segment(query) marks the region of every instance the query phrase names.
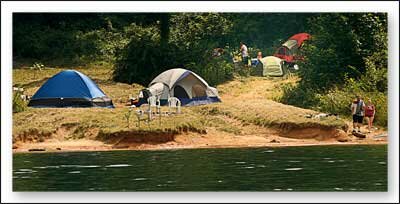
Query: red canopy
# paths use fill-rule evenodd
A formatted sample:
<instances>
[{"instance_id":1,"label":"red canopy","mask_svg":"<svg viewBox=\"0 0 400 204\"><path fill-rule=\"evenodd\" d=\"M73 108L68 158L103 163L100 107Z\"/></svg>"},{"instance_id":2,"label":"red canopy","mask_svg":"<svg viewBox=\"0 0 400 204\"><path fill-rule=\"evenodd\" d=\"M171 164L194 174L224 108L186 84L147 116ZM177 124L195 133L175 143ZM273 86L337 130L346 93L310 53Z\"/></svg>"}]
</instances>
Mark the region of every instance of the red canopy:
<instances>
[{"instance_id":1,"label":"red canopy","mask_svg":"<svg viewBox=\"0 0 400 204\"><path fill-rule=\"evenodd\" d=\"M299 33L297 34L296 34L289 38L289 40L296 40L297 42L297 46L300 47L301 47L302 43L306 40L308 40L311 36L310 34L306 33Z\"/></svg>"}]
</instances>

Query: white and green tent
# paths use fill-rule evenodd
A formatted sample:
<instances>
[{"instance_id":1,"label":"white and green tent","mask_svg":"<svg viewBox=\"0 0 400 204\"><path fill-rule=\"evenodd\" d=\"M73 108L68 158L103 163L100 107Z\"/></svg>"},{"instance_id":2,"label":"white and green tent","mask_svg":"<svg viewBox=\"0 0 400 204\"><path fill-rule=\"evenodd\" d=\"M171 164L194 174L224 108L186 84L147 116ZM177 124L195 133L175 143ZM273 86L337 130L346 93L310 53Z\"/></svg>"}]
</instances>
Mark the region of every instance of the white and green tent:
<instances>
[{"instance_id":1,"label":"white and green tent","mask_svg":"<svg viewBox=\"0 0 400 204\"><path fill-rule=\"evenodd\" d=\"M283 63L282 59L279 58L274 56L268 56L261 59L260 58L260 63L255 67L253 71L253 75L260 76L283 76L284 74L284 70Z\"/></svg>"}]
</instances>

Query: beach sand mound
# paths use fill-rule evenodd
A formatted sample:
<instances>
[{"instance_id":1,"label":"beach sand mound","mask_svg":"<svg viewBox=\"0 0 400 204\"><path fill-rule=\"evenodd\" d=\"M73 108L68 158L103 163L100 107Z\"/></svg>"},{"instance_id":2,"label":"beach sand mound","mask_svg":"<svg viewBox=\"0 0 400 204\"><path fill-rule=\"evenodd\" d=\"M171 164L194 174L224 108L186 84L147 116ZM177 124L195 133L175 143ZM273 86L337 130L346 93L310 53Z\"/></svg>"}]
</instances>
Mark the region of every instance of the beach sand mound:
<instances>
[{"instance_id":1,"label":"beach sand mound","mask_svg":"<svg viewBox=\"0 0 400 204\"><path fill-rule=\"evenodd\" d=\"M315 139L319 141L335 140L339 141L343 141L347 139L348 139L348 135L344 130L332 128L326 129L322 128L310 127L304 127L306 128L291 129L293 130L285 131L281 131L281 132L280 136L285 137L297 139Z\"/></svg>"}]
</instances>

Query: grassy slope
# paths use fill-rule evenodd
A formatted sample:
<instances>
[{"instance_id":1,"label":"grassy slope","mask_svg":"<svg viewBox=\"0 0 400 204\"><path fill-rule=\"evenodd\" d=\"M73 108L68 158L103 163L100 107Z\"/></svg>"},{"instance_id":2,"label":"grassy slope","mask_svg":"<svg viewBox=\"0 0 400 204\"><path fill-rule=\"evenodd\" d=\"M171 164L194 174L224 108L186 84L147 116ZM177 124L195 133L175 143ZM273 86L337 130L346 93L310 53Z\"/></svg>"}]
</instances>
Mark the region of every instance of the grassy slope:
<instances>
[{"instance_id":1,"label":"grassy slope","mask_svg":"<svg viewBox=\"0 0 400 204\"><path fill-rule=\"evenodd\" d=\"M318 119L311 119L304 117L307 114L318 114L317 112L275 102L272 99L276 98L281 96L282 92L280 88L283 84L292 83L296 83L298 79L296 78L285 79L277 78L255 77L250 77L228 83L220 86L219 89L222 94L222 98L225 103L216 105L218 106L232 117L239 119L244 122L248 122L266 127L293 128L311 127L336 128L345 129L346 126L343 120L337 120L336 117L330 117Z\"/></svg>"},{"instance_id":2,"label":"grassy slope","mask_svg":"<svg viewBox=\"0 0 400 204\"><path fill-rule=\"evenodd\" d=\"M345 128L345 122L332 117L322 120L304 118L305 114L315 114L316 112L274 102L269 100L282 94L279 88L283 83L295 83L296 79L288 79L284 80L277 78L272 79L259 77L240 78L217 87L221 96L222 103L193 107L183 107L181 115L162 116L160 122L159 117L148 124L142 122L139 129L136 116L132 111L129 129L124 115L129 111L125 104L130 96L135 96L142 87L136 84L131 85L114 82L110 80L111 70L102 68L90 69L76 69L92 78L106 94L112 98L116 109L90 108L68 108L60 109L54 108L46 109L30 108L26 111L13 115L13 132L14 138L24 135L39 135L32 140L42 140L40 136L47 136L61 129L73 128L66 138L87 138L94 139L98 135L111 135L115 133L128 131L134 134L141 131L149 132L190 131L205 133L209 128L237 135L244 134L250 130L245 128L250 124L262 127L276 127L280 129L288 129L306 127L333 128ZM63 69L49 69L38 71L15 69L13 73L13 86L20 86L25 88L27 94L33 95L40 86L50 77ZM163 107L161 111L167 111L167 107Z\"/></svg>"}]
</instances>

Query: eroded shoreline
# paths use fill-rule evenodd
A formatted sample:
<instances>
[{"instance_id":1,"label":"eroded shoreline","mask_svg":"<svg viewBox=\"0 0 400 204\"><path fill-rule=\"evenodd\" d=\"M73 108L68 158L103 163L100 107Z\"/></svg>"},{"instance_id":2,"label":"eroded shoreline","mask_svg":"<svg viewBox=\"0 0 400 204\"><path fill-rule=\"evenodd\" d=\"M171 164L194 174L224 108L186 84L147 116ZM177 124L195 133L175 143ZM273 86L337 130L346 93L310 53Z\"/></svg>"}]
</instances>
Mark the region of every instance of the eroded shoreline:
<instances>
[{"instance_id":1,"label":"eroded shoreline","mask_svg":"<svg viewBox=\"0 0 400 204\"><path fill-rule=\"evenodd\" d=\"M131 142L113 143L107 143L102 141L86 139L82 139L67 141L60 141L54 138L44 142L32 143L27 142L18 144L18 148L13 149L13 153L44 153L67 152L109 151L134 150L132 151L167 150L196 149L215 148L249 148L274 147L314 146L349 145L387 145L387 136L376 138L377 135L388 134L384 131L378 131L368 134L366 138L362 139L349 135L346 142L341 142L334 138L330 138L322 140L318 140L314 138L310 139L298 139L283 137L275 134L271 134L267 136L263 135L252 135L240 136L229 134L222 134L219 132L211 132L207 134L192 133L178 134L172 141L156 143L136 142Z\"/></svg>"}]
</instances>

